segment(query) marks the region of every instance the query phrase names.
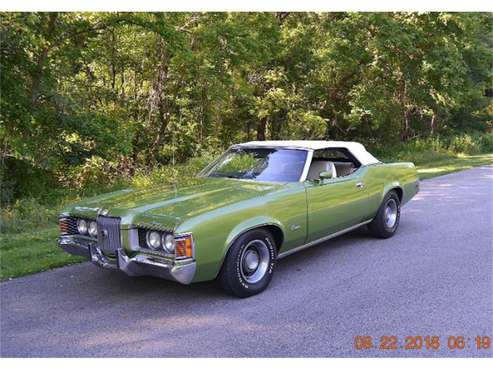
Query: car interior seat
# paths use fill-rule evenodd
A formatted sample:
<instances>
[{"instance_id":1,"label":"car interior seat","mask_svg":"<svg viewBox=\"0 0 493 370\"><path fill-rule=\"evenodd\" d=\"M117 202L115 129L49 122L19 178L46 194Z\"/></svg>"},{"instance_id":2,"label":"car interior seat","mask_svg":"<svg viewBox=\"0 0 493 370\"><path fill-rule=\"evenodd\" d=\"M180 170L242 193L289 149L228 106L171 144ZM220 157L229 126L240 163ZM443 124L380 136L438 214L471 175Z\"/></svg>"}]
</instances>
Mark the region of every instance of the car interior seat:
<instances>
[{"instance_id":1,"label":"car interior seat","mask_svg":"<svg viewBox=\"0 0 493 370\"><path fill-rule=\"evenodd\" d=\"M332 175L332 179L333 178L337 177L336 167L335 167L334 163L330 161L321 160L316 160L311 163L308 173L307 178L307 180L316 180L320 178L320 173L322 172L331 171Z\"/></svg>"},{"instance_id":2,"label":"car interior seat","mask_svg":"<svg viewBox=\"0 0 493 370\"><path fill-rule=\"evenodd\" d=\"M353 172L354 172L356 168L354 164L351 162L334 162L337 171L337 175L340 177L349 175Z\"/></svg>"}]
</instances>

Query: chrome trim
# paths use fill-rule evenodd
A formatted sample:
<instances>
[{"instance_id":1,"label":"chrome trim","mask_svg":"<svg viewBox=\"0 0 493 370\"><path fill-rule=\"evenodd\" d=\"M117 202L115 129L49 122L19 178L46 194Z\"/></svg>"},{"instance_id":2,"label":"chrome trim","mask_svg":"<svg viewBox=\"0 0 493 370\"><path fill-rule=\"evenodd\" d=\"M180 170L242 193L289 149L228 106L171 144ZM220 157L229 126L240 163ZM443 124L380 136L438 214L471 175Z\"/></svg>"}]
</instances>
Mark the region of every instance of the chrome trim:
<instances>
[{"instance_id":1,"label":"chrome trim","mask_svg":"<svg viewBox=\"0 0 493 370\"><path fill-rule=\"evenodd\" d=\"M58 241L58 245L66 252L70 254L84 257L90 259L90 250L89 252L90 245L97 243L95 240L83 239L77 237L64 235L59 237Z\"/></svg>"},{"instance_id":2,"label":"chrome trim","mask_svg":"<svg viewBox=\"0 0 493 370\"><path fill-rule=\"evenodd\" d=\"M144 228L137 225L132 225L128 231L129 249L135 252L150 254L161 257L175 258L176 261L182 261L191 259L195 260L195 241L191 232L175 234L173 231L164 230L156 228L157 229ZM142 247L139 243L139 229L144 229L148 231L157 231L161 233L165 233L174 235L175 241L179 239L185 238L191 235L192 243L192 257L184 257L176 258L176 251L173 253L168 253L162 248L156 250L146 247L148 246Z\"/></svg>"},{"instance_id":3,"label":"chrome trim","mask_svg":"<svg viewBox=\"0 0 493 370\"><path fill-rule=\"evenodd\" d=\"M289 227L290 230L292 231L296 231L300 229L301 227L301 225L297 224L291 224Z\"/></svg>"},{"instance_id":4,"label":"chrome trim","mask_svg":"<svg viewBox=\"0 0 493 370\"><path fill-rule=\"evenodd\" d=\"M132 257L128 256L122 247L116 250L116 258L110 258L105 256L95 241L84 240L78 240L73 236L61 236L58 241L59 246L68 253L85 257L93 263L98 266L106 269L119 270L130 276L153 276L169 280L176 281L183 284L190 284L195 276L196 267L196 263L192 258L176 260L173 258L151 254L140 253ZM82 242L87 241L87 245Z\"/></svg>"},{"instance_id":5,"label":"chrome trim","mask_svg":"<svg viewBox=\"0 0 493 370\"><path fill-rule=\"evenodd\" d=\"M89 248L90 252L90 258L91 262L100 267L108 269L114 269L114 270L118 269L118 267L116 263L116 261L112 260L105 256L99 247L96 246L92 246Z\"/></svg>"},{"instance_id":6,"label":"chrome trim","mask_svg":"<svg viewBox=\"0 0 493 370\"><path fill-rule=\"evenodd\" d=\"M313 149L307 149L307 155L306 160L302 174L300 178L299 182L305 182L307 177L312 160L314 151Z\"/></svg>"},{"instance_id":7,"label":"chrome trim","mask_svg":"<svg viewBox=\"0 0 493 370\"><path fill-rule=\"evenodd\" d=\"M62 235L61 238L67 238L78 239L87 242L91 242L96 243L97 241L97 239L83 234L65 234L67 235Z\"/></svg>"},{"instance_id":8,"label":"chrome trim","mask_svg":"<svg viewBox=\"0 0 493 370\"><path fill-rule=\"evenodd\" d=\"M128 244L129 249L136 252L141 251L145 251L145 249L140 247L139 241L138 228L136 227L131 227L131 228L127 230L128 234Z\"/></svg>"},{"instance_id":9,"label":"chrome trim","mask_svg":"<svg viewBox=\"0 0 493 370\"><path fill-rule=\"evenodd\" d=\"M304 182L307 176L313 155L314 149L304 147L294 146L273 146L253 145L236 144L232 145L218 157L201 170L196 176L203 177L208 177L204 175L212 168L213 163L218 161L224 157L232 149L242 148L263 149L277 149L298 150L302 150L307 152L306 161L302 173L298 182ZM258 180L242 179L234 179L237 180L243 180L256 181Z\"/></svg>"},{"instance_id":10,"label":"chrome trim","mask_svg":"<svg viewBox=\"0 0 493 370\"><path fill-rule=\"evenodd\" d=\"M241 148L268 149L279 149L298 150L312 151L316 149L303 146L289 145L284 146L274 145L250 145L252 144L246 145L246 143L244 144L235 144L231 146L228 150L231 148Z\"/></svg>"},{"instance_id":11,"label":"chrome trim","mask_svg":"<svg viewBox=\"0 0 493 370\"><path fill-rule=\"evenodd\" d=\"M390 198L387 203L385 207L384 216L384 221L385 225L388 229L392 229L395 225L398 217L398 207L396 201L392 198Z\"/></svg>"},{"instance_id":12,"label":"chrome trim","mask_svg":"<svg viewBox=\"0 0 493 370\"><path fill-rule=\"evenodd\" d=\"M118 262L118 268L129 276L138 276L149 275L169 280L173 280L183 284L190 284L195 276L196 267L196 263L192 262L184 264L175 264L168 259L162 259L155 256L149 256L142 254L137 255L133 257L128 257L122 249L117 250Z\"/></svg>"},{"instance_id":13,"label":"chrome trim","mask_svg":"<svg viewBox=\"0 0 493 370\"><path fill-rule=\"evenodd\" d=\"M175 255L174 253L175 259L175 260L179 261L183 261L191 259L195 260L195 241L191 232L188 232L184 233L174 234L175 240L184 239L188 237L191 237L192 249L192 257L176 257L176 248L175 251Z\"/></svg>"},{"instance_id":14,"label":"chrome trim","mask_svg":"<svg viewBox=\"0 0 493 370\"><path fill-rule=\"evenodd\" d=\"M247 232L253 230L264 227L265 226L272 226L276 227L280 229L283 235L284 238L285 234L285 230L278 224L272 223L262 223L247 228L242 230L236 234L226 246L226 253L222 256L224 257L227 253L236 240L241 236ZM195 255L194 253L194 257L195 259Z\"/></svg>"},{"instance_id":15,"label":"chrome trim","mask_svg":"<svg viewBox=\"0 0 493 370\"><path fill-rule=\"evenodd\" d=\"M149 248L140 246L139 241L139 236L138 234L139 228L133 227L132 225L132 229L128 229L128 242L129 240L128 246L131 251L139 253L143 253L157 256L163 258L163 257L174 258L175 254L171 254L165 253L164 249L158 250L153 250ZM160 232L166 232L157 229L153 230ZM149 228L145 230L150 230ZM143 229L145 228L140 228Z\"/></svg>"},{"instance_id":16,"label":"chrome trim","mask_svg":"<svg viewBox=\"0 0 493 370\"><path fill-rule=\"evenodd\" d=\"M277 258L280 259L288 256L292 254L322 242L336 237L360 227L371 222L373 220L368 220L361 223L352 226L334 233L318 239L303 245L296 247L284 252L280 253Z\"/></svg>"},{"instance_id":17,"label":"chrome trim","mask_svg":"<svg viewBox=\"0 0 493 370\"><path fill-rule=\"evenodd\" d=\"M162 232L170 233L174 233L174 231L175 227L167 227L172 225L163 225L163 223L162 222L158 223L153 223L139 222L130 226L132 228L136 228L145 229Z\"/></svg>"},{"instance_id":18,"label":"chrome trim","mask_svg":"<svg viewBox=\"0 0 493 370\"><path fill-rule=\"evenodd\" d=\"M257 283L264 277L268 270L271 260L271 255L266 244L263 240L251 240L243 250L240 256L239 265L240 274L244 280L251 284Z\"/></svg>"}]
</instances>

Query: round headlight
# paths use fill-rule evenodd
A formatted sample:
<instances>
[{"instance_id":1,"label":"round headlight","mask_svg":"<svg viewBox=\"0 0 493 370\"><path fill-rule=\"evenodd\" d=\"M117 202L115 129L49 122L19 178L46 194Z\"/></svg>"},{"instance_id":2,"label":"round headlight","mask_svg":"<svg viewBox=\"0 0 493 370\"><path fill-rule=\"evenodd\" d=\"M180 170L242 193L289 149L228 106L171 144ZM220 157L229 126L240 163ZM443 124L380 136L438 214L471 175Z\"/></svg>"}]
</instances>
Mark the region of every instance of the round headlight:
<instances>
[{"instance_id":1,"label":"round headlight","mask_svg":"<svg viewBox=\"0 0 493 370\"><path fill-rule=\"evenodd\" d=\"M164 251L167 253L173 254L175 251L175 239L173 235L171 234L165 234L164 236L163 234L163 238L162 242Z\"/></svg>"},{"instance_id":2,"label":"round headlight","mask_svg":"<svg viewBox=\"0 0 493 370\"><path fill-rule=\"evenodd\" d=\"M85 220L81 219L80 218L77 222L77 229L80 234L86 234L87 232L87 222Z\"/></svg>"},{"instance_id":3,"label":"round headlight","mask_svg":"<svg viewBox=\"0 0 493 370\"><path fill-rule=\"evenodd\" d=\"M91 221L89 224L88 231L89 235L92 237L97 237L97 225L95 221Z\"/></svg>"},{"instance_id":4,"label":"round headlight","mask_svg":"<svg viewBox=\"0 0 493 370\"><path fill-rule=\"evenodd\" d=\"M148 231L146 235L146 239L148 247L155 250L159 248L161 245L161 236L159 232L153 231Z\"/></svg>"}]
</instances>

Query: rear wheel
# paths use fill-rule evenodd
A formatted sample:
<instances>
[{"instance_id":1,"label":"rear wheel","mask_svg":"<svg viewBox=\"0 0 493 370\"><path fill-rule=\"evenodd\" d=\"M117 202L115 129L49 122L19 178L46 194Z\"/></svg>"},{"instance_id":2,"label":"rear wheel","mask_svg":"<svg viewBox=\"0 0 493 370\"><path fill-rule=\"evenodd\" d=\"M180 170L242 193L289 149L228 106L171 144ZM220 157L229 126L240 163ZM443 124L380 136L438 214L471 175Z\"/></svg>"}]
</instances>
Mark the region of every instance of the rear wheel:
<instances>
[{"instance_id":1,"label":"rear wheel","mask_svg":"<svg viewBox=\"0 0 493 370\"><path fill-rule=\"evenodd\" d=\"M394 235L398 227L400 219L400 201L396 191L390 191L385 197L375 217L368 226L371 233L378 238L388 238Z\"/></svg>"},{"instance_id":2,"label":"rear wheel","mask_svg":"<svg viewBox=\"0 0 493 370\"><path fill-rule=\"evenodd\" d=\"M276 255L276 248L274 240L270 233L262 229L258 229L247 232L239 237L230 248L228 252L219 275L218 279L223 289L230 293L239 297L248 297L262 292L268 285L271 279L275 265Z\"/></svg>"}]
</instances>

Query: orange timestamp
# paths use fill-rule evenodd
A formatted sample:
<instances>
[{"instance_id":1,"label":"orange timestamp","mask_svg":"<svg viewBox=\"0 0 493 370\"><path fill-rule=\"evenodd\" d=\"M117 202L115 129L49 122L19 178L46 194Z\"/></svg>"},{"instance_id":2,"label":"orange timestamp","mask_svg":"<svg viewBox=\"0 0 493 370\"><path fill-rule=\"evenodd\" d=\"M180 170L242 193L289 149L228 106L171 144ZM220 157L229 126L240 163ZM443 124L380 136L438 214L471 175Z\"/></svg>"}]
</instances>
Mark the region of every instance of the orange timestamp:
<instances>
[{"instance_id":1,"label":"orange timestamp","mask_svg":"<svg viewBox=\"0 0 493 370\"><path fill-rule=\"evenodd\" d=\"M490 336L482 336L470 337L458 335L451 335L446 337L434 336L407 336L400 338L397 336L390 335L386 336L375 337L371 336L354 336L354 347L358 350L400 350L438 350L442 348L446 348L450 350L461 350L470 348L474 348L478 350L486 350L491 349L492 341Z\"/></svg>"}]
</instances>

